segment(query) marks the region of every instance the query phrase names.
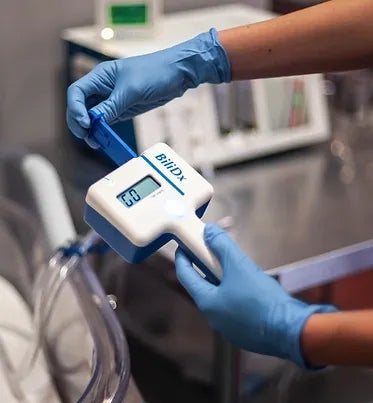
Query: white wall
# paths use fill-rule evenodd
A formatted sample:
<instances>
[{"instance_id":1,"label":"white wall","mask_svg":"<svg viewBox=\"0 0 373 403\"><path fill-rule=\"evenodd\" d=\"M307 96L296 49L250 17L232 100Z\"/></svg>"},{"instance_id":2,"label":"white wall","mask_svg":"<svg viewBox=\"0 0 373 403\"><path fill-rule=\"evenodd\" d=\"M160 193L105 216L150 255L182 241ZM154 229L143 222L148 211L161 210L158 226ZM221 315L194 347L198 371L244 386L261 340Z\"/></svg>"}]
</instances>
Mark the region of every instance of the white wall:
<instances>
[{"instance_id":1,"label":"white wall","mask_svg":"<svg viewBox=\"0 0 373 403\"><path fill-rule=\"evenodd\" d=\"M192 8L223 4L232 3L244 3L252 5L256 7L260 7L265 8L271 2L268 0L237 0L235 1L223 0L169 0L164 0L166 11L177 11L183 9L188 9Z\"/></svg>"},{"instance_id":2,"label":"white wall","mask_svg":"<svg viewBox=\"0 0 373 403\"><path fill-rule=\"evenodd\" d=\"M1 90L0 107L0 142L9 142L37 141L44 137L56 135L58 117L63 109L61 102L61 76L63 65L63 48L58 35L63 28L70 26L89 23L93 17L92 5L90 0L1 0L0 10L0 86Z\"/></svg>"}]
</instances>

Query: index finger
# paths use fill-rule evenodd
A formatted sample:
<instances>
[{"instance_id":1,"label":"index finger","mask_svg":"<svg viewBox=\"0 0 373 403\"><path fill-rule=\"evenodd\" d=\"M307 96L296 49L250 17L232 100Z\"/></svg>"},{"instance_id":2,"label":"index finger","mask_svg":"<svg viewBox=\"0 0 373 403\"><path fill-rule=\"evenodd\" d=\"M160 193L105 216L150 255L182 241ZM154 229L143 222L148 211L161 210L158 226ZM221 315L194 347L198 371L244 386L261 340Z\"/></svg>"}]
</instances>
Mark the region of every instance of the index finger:
<instances>
[{"instance_id":1,"label":"index finger","mask_svg":"<svg viewBox=\"0 0 373 403\"><path fill-rule=\"evenodd\" d=\"M90 108L94 105L87 105L87 100L89 97L96 96L102 99L107 98L110 94L112 90L109 85L107 85L103 79L104 75L104 72L98 75L98 71L97 67L89 73L74 83L70 85L67 91L67 120L69 128L77 137L84 138L88 137L88 130L90 126L90 119L88 113L88 108Z\"/></svg>"}]
</instances>

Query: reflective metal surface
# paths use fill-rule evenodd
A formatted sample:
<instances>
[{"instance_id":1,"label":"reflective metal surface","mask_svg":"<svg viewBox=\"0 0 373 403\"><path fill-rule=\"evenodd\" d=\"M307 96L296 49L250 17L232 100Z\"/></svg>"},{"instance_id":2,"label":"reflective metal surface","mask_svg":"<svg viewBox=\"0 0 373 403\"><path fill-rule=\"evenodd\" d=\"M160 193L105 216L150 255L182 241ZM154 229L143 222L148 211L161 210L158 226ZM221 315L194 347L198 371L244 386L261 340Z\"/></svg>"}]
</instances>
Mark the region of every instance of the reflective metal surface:
<instances>
[{"instance_id":1,"label":"reflective metal surface","mask_svg":"<svg viewBox=\"0 0 373 403\"><path fill-rule=\"evenodd\" d=\"M234 232L237 241L246 253L266 269L270 269L324 253L373 238L373 212L372 207L373 185L373 133L350 133L351 146L348 150L351 155L348 163L333 155L328 145L306 150L227 169L219 173L218 181L215 185L218 192L228 195L235 203L233 214L235 223Z\"/></svg>"}]
</instances>

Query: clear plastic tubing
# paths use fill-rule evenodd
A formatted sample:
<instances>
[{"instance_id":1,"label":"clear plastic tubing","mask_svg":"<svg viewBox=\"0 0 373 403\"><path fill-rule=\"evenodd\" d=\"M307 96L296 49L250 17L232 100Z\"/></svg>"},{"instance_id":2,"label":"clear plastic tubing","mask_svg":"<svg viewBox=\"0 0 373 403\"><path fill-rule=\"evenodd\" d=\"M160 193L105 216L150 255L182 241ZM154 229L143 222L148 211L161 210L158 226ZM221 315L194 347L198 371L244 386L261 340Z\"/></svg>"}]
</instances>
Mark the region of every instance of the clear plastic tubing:
<instances>
[{"instance_id":1,"label":"clear plastic tubing","mask_svg":"<svg viewBox=\"0 0 373 403\"><path fill-rule=\"evenodd\" d=\"M25 356L21 367L16 369L15 376L20 380L24 379L34 366L43 342L43 335L48 324L53 309L54 303L57 299L63 285L73 271L78 265L81 259L88 251L90 247L100 239L96 233L92 231L78 244L78 252L66 258L66 252L62 250L57 252L50 260L46 269L42 271L35 283L34 292L34 326L35 332L30 347Z\"/></svg>"}]
</instances>

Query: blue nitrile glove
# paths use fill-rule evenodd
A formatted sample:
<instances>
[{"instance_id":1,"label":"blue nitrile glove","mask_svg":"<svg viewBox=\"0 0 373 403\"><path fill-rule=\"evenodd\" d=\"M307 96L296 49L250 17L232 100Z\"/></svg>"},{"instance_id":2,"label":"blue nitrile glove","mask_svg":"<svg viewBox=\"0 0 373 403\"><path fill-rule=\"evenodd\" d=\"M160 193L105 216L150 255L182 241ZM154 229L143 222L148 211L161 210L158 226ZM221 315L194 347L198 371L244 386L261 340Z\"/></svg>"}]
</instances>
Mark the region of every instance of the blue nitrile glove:
<instances>
[{"instance_id":1,"label":"blue nitrile glove","mask_svg":"<svg viewBox=\"0 0 373 403\"><path fill-rule=\"evenodd\" d=\"M99 64L92 71L69 87L67 101L67 120L70 130L78 137L87 139L90 120L86 110L92 108L97 113L103 113L106 121L110 124L125 120L164 104L173 99L182 95L187 89L194 88L203 83L216 83L229 82L231 78L230 63L227 55L220 43L215 28L203 33L190 40L164 50L146 55L126 58ZM95 142L87 140L88 144L95 146Z\"/></svg>"},{"instance_id":2,"label":"blue nitrile glove","mask_svg":"<svg viewBox=\"0 0 373 403\"><path fill-rule=\"evenodd\" d=\"M176 253L176 265L178 279L186 289L213 328L218 331L227 339L240 348L253 352L288 359L303 367L306 366L301 352L300 338L303 327L306 321L312 313L335 312L335 307L324 305L308 305L292 297L281 287L277 281L269 276L245 255L227 233L215 225L207 224L205 228L205 242L218 259L223 269L223 276L220 286L215 286L205 280L193 269L190 261L179 248Z\"/></svg>"}]
</instances>

